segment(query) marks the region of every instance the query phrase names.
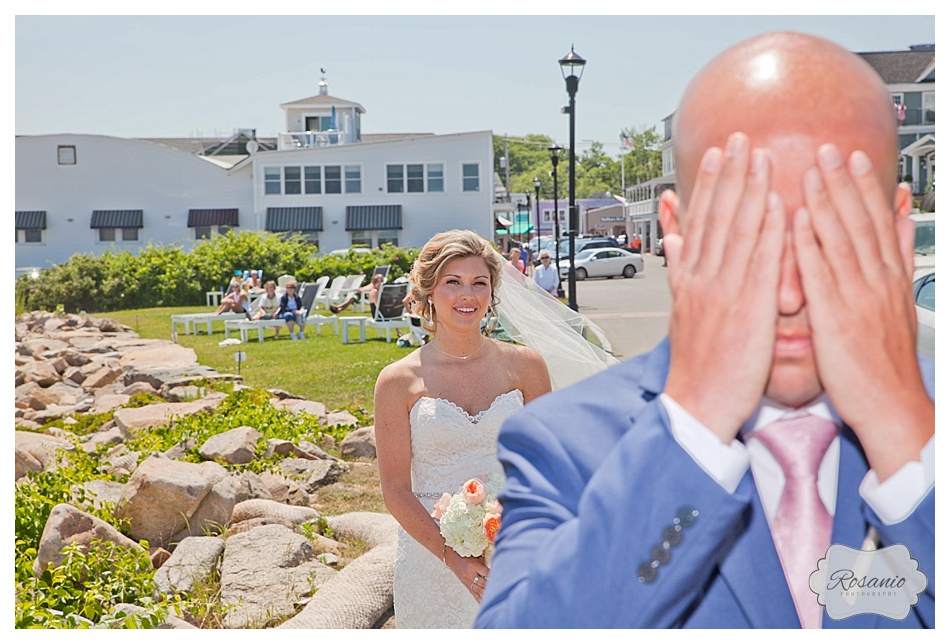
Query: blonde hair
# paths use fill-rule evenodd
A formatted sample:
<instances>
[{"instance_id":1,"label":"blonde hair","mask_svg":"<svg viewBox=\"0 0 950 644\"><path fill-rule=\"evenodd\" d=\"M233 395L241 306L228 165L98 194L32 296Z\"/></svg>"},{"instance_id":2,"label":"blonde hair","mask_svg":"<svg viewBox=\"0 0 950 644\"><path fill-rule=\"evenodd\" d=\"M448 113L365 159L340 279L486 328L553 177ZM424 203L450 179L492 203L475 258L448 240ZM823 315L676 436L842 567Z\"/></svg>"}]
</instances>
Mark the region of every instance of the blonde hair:
<instances>
[{"instance_id":1,"label":"blonde hair","mask_svg":"<svg viewBox=\"0 0 950 644\"><path fill-rule=\"evenodd\" d=\"M497 303L497 293L500 286L503 261L491 244L472 231L456 229L437 234L428 241L420 252L409 275L409 280L412 285L413 313L435 323L434 311L428 301L438 282L446 265L453 260L473 256L483 258L489 271L492 290L492 305Z\"/></svg>"}]
</instances>

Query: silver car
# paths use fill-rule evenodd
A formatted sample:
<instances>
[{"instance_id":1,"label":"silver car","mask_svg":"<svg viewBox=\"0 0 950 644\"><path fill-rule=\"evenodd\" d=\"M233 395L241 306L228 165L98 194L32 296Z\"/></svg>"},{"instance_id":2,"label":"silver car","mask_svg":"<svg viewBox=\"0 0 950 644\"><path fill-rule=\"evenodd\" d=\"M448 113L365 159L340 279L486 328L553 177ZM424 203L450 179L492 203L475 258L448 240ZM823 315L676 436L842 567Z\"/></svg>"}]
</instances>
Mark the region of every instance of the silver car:
<instances>
[{"instance_id":1,"label":"silver car","mask_svg":"<svg viewBox=\"0 0 950 644\"><path fill-rule=\"evenodd\" d=\"M918 327L918 338L917 349L919 354L934 359L935 355L935 268L930 268L915 271L914 277L913 290L917 315Z\"/></svg>"},{"instance_id":2,"label":"silver car","mask_svg":"<svg viewBox=\"0 0 950 644\"><path fill-rule=\"evenodd\" d=\"M582 251L575 256L575 267L576 279L580 281L592 277L605 277L609 278L620 276L627 278L631 278L644 270L644 263L641 255L619 248L596 248ZM570 264L568 259L562 259L559 268L561 278L567 278Z\"/></svg>"}]
</instances>

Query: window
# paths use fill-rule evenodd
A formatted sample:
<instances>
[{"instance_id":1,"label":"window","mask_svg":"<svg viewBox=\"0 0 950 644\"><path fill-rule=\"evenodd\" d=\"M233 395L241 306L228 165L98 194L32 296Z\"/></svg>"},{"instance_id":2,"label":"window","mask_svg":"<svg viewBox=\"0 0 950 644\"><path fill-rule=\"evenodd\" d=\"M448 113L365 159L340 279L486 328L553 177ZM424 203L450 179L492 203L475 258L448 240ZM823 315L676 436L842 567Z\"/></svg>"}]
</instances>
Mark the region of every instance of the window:
<instances>
[{"instance_id":1,"label":"window","mask_svg":"<svg viewBox=\"0 0 950 644\"><path fill-rule=\"evenodd\" d=\"M277 194L281 194L281 171L279 167L264 167L264 195Z\"/></svg>"},{"instance_id":2,"label":"window","mask_svg":"<svg viewBox=\"0 0 950 644\"><path fill-rule=\"evenodd\" d=\"M394 230L379 230L377 233L378 246L380 247L388 243L398 247L398 230L392 229Z\"/></svg>"},{"instance_id":3,"label":"window","mask_svg":"<svg viewBox=\"0 0 950 644\"><path fill-rule=\"evenodd\" d=\"M25 235L24 240L25 243L42 243L42 229L25 229L24 231Z\"/></svg>"},{"instance_id":4,"label":"window","mask_svg":"<svg viewBox=\"0 0 950 644\"><path fill-rule=\"evenodd\" d=\"M361 166L345 166L344 170L345 174L345 190L347 194L362 193L361 184Z\"/></svg>"},{"instance_id":5,"label":"window","mask_svg":"<svg viewBox=\"0 0 950 644\"><path fill-rule=\"evenodd\" d=\"M98 231L99 242L113 242L116 238L115 233L116 229L112 228L99 228Z\"/></svg>"},{"instance_id":6,"label":"window","mask_svg":"<svg viewBox=\"0 0 950 644\"><path fill-rule=\"evenodd\" d=\"M118 240L125 241L138 241L139 237L139 228L98 228L98 241L103 242L114 242Z\"/></svg>"},{"instance_id":7,"label":"window","mask_svg":"<svg viewBox=\"0 0 950 644\"><path fill-rule=\"evenodd\" d=\"M542 210L543 214L543 221L549 223L554 221L553 210L550 209ZM558 209L559 217L562 222L566 221L566 210Z\"/></svg>"},{"instance_id":8,"label":"window","mask_svg":"<svg viewBox=\"0 0 950 644\"><path fill-rule=\"evenodd\" d=\"M305 194L321 194L321 166L304 166Z\"/></svg>"},{"instance_id":9,"label":"window","mask_svg":"<svg viewBox=\"0 0 950 644\"><path fill-rule=\"evenodd\" d=\"M466 163L462 165L462 192L477 192L480 190L479 179L479 167L477 163Z\"/></svg>"},{"instance_id":10,"label":"window","mask_svg":"<svg viewBox=\"0 0 950 644\"><path fill-rule=\"evenodd\" d=\"M407 192L412 193L419 193L424 192L424 183L423 164L410 164L406 166L407 184Z\"/></svg>"},{"instance_id":11,"label":"window","mask_svg":"<svg viewBox=\"0 0 950 644\"><path fill-rule=\"evenodd\" d=\"M922 95L922 105L923 109L922 122L925 124L935 124L935 92L924 92Z\"/></svg>"},{"instance_id":12,"label":"window","mask_svg":"<svg viewBox=\"0 0 950 644\"><path fill-rule=\"evenodd\" d=\"M59 165L76 165L76 146L57 146L57 159Z\"/></svg>"},{"instance_id":13,"label":"window","mask_svg":"<svg viewBox=\"0 0 950 644\"><path fill-rule=\"evenodd\" d=\"M444 192L444 173L443 164L427 164L428 192Z\"/></svg>"},{"instance_id":14,"label":"window","mask_svg":"<svg viewBox=\"0 0 950 644\"><path fill-rule=\"evenodd\" d=\"M310 117L306 117L305 122L305 129L312 132L316 131L320 132L330 130L331 118L328 116L312 116Z\"/></svg>"},{"instance_id":15,"label":"window","mask_svg":"<svg viewBox=\"0 0 950 644\"><path fill-rule=\"evenodd\" d=\"M210 239L214 237L226 235L231 229L229 226L221 225L219 226L197 226L193 227L195 234L195 239L198 240Z\"/></svg>"},{"instance_id":16,"label":"window","mask_svg":"<svg viewBox=\"0 0 950 644\"><path fill-rule=\"evenodd\" d=\"M403 180L404 174L404 169L402 165L387 165L387 192L392 193L400 193L404 192Z\"/></svg>"},{"instance_id":17,"label":"window","mask_svg":"<svg viewBox=\"0 0 950 644\"><path fill-rule=\"evenodd\" d=\"M122 241L138 241L138 228L122 228Z\"/></svg>"},{"instance_id":18,"label":"window","mask_svg":"<svg viewBox=\"0 0 950 644\"><path fill-rule=\"evenodd\" d=\"M341 166L325 166L323 170L324 172L324 190L325 194L341 194L342 192Z\"/></svg>"},{"instance_id":19,"label":"window","mask_svg":"<svg viewBox=\"0 0 950 644\"><path fill-rule=\"evenodd\" d=\"M292 166L288 166L284 168L284 194L289 195L297 195L301 194L301 171L300 167Z\"/></svg>"},{"instance_id":20,"label":"window","mask_svg":"<svg viewBox=\"0 0 950 644\"><path fill-rule=\"evenodd\" d=\"M372 231L353 231L351 234L351 246L358 247L363 247L372 248Z\"/></svg>"}]
</instances>

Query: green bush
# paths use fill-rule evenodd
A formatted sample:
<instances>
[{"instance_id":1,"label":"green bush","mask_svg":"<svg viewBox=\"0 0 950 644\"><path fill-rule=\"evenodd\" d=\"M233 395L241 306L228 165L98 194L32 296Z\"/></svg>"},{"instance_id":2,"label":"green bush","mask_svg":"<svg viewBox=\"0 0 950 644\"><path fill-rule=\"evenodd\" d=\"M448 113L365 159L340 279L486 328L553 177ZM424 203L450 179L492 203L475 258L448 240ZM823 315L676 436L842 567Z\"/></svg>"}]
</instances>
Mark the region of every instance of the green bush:
<instances>
[{"instance_id":1,"label":"green bush","mask_svg":"<svg viewBox=\"0 0 950 644\"><path fill-rule=\"evenodd\" d=\"M15 298L17 311L44 310L53 311L59 308L71 313L82 311L89 313L153 307L192 306L203 304L205 291L224 288L236 270L262 270L265 281L288 273L300 281L314 281L325 274L332 280L335 276L371 272L377 265L390 265L390 280L408 273L418 251L387 246L369 253L318 256L302 236L252 231L230 232L226 235L199 242L189 252L176 245L146 247L136 254L126 251L108 251L100 255L78 254L63 263L42 271L38 280L24 274L16 281Z\"/></svg>"}]
</instances>

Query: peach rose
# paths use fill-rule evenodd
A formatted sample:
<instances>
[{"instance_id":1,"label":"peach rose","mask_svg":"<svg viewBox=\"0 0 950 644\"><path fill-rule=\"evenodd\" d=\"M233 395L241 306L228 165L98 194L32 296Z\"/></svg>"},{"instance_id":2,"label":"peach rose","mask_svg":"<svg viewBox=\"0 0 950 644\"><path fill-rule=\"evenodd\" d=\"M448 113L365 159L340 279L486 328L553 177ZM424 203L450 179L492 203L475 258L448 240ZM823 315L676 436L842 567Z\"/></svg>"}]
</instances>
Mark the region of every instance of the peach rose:
<instances>
[{"instance_id":1,"label":"peach rose","mask_svg":"<svg viewBox=\"0 0 950 644\"><path fill-rule=\"evenodd\" d=\"M483 525L486 538L492 543L495 543L495 537L501 525L501 519L499 514L486 514L483 520Z\"/></svg>"},{"instance_id":2,"label":"peach rose","mask_svg":"<svg viewBox=\"0 0 950 644\"><path fill-rule=\"evenodd\" d=\"M452 495L448 493L444 493L440 499L436 503L432 512L431 516L439 521L448 508L452 499Z\"/></svg>"},{"instance_id":3,"label":"peach rose","mask_svg":"<svg viewBox=\"0 0 950 644\"><path fill-rule=\"evenodd\" d=\"M482 482L476 478L474 478L465 482L463 486L463 498L467 504L476 505L480 504L487 498L487 493Z\"/></svg>"}]
</instances>

